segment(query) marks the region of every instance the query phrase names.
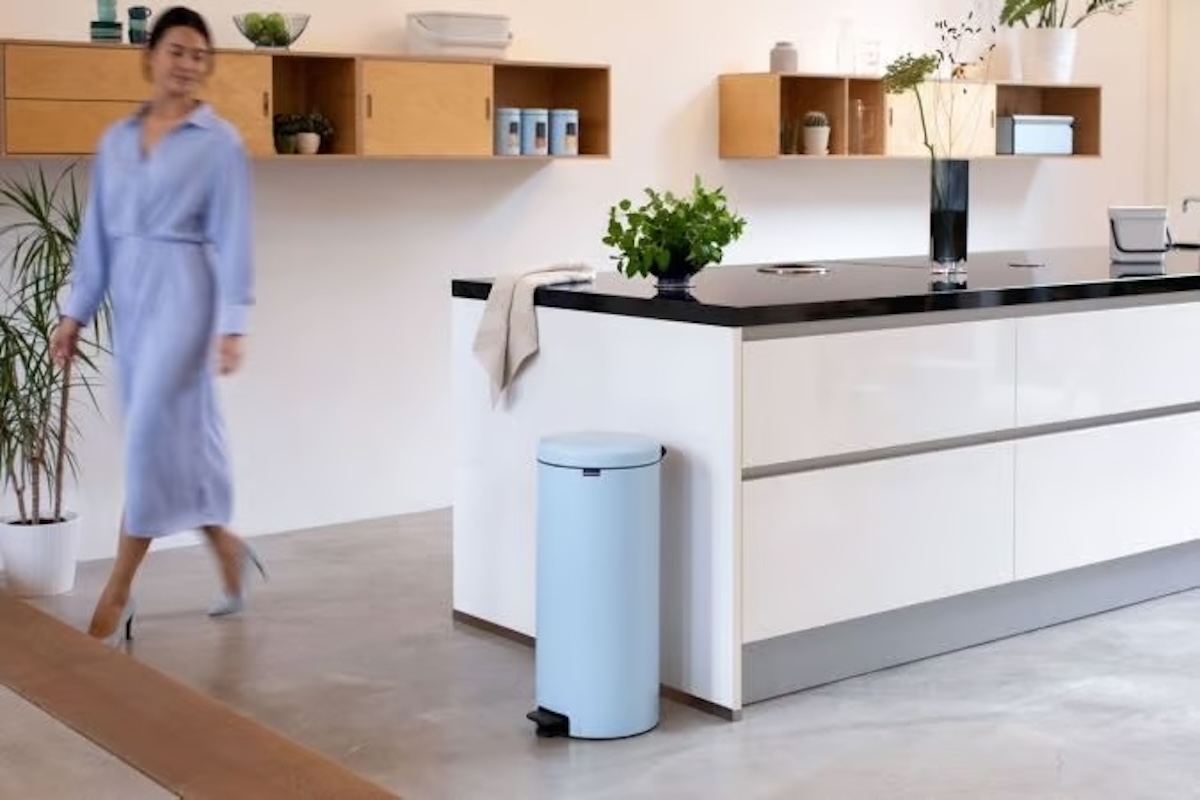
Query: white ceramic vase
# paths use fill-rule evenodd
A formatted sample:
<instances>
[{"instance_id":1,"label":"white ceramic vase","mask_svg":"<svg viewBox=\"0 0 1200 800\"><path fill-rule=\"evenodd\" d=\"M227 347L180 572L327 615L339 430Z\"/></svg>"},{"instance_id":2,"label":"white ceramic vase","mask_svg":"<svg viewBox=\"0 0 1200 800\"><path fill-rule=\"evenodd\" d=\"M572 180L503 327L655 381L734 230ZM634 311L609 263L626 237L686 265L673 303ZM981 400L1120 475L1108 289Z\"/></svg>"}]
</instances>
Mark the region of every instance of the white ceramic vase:
<instances>
[{"instance_id":1,"label":"white ceramic vase","mask_svg":"<svg viewBox=\"0 0 1200 800\"><path fill-rule=\"evenodd\" d=\"M1017 47L1022 82L1034 84L1062 84L1072 82L1077 52L1078 30L1074 28L1031 28L1014 30L1014 37Z\"/></svg>"},{"instance_id":2,"label":"white ceramic vase","mask_svg":"<svg viewBox=\"0 0 1200 800\"><path fill-rule=\"evenodd\" d=\"M76 514L68 513L64 522L36 526L15 524L11 518L0 521L0 554L9 592L19 597L40 597L57 595L70 591L75 585L78 541L78 520Z\"/></svg>"},{"instance_id":3,"label":"white ceramic vase","mask_svg":"<svg viewBox=\"0 0 1200 800\"><path fill-rule=\"evenodd\" d=\"M828 154L828 145L830 136L831 128L827 126L805 126L803 130L804 138L804 153L807 155L812 155L823 156Z\"/></svg>"},{"instance_id":4,"label":"white ceramic vase","mask_svg":"<svg viewBox=\"0 0 1200 800\"><path fill-rule=\"evenodd\" d=\"M305 132L296 134L296 139L297 149L300 154L310 155L315 154L319 151L321 140L320 134L311 132Z\"/></svg>"}]
</instances>

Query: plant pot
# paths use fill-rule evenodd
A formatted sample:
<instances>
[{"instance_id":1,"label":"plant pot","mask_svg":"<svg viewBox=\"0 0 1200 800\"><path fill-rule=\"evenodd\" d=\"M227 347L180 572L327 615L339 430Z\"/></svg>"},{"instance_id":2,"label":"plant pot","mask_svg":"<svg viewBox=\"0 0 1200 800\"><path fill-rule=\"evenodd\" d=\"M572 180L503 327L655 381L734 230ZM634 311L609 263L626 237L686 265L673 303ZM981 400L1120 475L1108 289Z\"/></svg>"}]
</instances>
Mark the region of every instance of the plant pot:
<instances>
[{"instance_id":1,"label":"plant pot","mask_svg":"<svg viewBox=\"0 0 1200 800\"><path fill-rule=\"evenodd\" d=\"M35 525L20 525L12 519L5 519L0 525L0 555L6 575L8 592L20 597L40 597L56 595L70 591L75 584L78 541L78 521L75 514L68 513L64 522Z\"/></svg>"},{"instance_id":2,"label":"plant pot","mask_svg":"<svg viewBox=\"0 0 1200 800\"><path fill-rule=\"evenodd\" d=\"M275 142L276 152L281 155L286 154L295 154L297 148L295 134L283 134L275 136Z\"/></svg>"},{"instance_id":3,"label":"plant pot","mask_svg":"<svg viewBox=\"0 0 1200 800\"><path fill-rule=\"evenodd\" d=\"M828 154L828 145L830 137L831 128L826 126L812 127L805 126L803 131L804 133L804 153L807 155L815 155L822 156Z\"/></svg>"},{"instance_id":4,"label":"plant pot","mask_svg":"<svg viewBox=\"0 0 1200 800\"><path fill-rule=\"evenodd\" d=\"M321 142L321 138L319 134L310 132L305 132L296 134L296 143L297 149L300 154L309 155L316 154L319 150Z\"/></svg>"},{"instance_id":5,"label":"plant pot","mask_svg":"<svg viewBox=\"0 0 1200 800\"><path fill-rule=\"evenodd\" d=\"M930 259L942 269L949 271L961 270L967 259L969 196L969 161L964 159L934 159L931 163L930 236Z\"/></svg>"},{"instance_id":6,"label":"plant pot","mask_svg":"<svg viewBox=\"0 0 1200 800\"><path fill-rule=\"evenodd\" d=\"M1044 83L1056 84L1069 83L1073 80L1077 48L1078 28L1031 28L1014 30L1014 35L1020 66L1022 82L1035 84Z\"/></svg>"},{"instance_id":7,"label":"plant pot","mask_svg":"<svg viewBox=\"0 0 1200 800\"><path fill-rule=\"evenodd\" d=\"M686 291L694 286L694 276L702 270L704 266L696 266L685 258L681 257L676 257L671 259L666 270L654 274L656 288L661 292L668 293Z\"/></svg>"}]
</instances>

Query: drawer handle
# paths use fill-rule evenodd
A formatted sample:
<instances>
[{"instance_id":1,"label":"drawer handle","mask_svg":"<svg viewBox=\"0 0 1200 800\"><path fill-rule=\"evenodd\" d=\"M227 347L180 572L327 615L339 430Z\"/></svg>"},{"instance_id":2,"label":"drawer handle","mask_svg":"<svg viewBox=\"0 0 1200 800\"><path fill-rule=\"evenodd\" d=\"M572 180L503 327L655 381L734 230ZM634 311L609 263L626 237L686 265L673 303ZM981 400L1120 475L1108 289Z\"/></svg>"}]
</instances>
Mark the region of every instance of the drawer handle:
<instances>
[{"instance_id":1,"label":"drawer handle","mask_svg":"<svg viewBox=\"0 0 1200 800\"><path fill-rule=\"evenodd\" d=\"M265 90L262 94L262 112L264 117L269 117L269 92Z\"/></svg>"}]
</instances>

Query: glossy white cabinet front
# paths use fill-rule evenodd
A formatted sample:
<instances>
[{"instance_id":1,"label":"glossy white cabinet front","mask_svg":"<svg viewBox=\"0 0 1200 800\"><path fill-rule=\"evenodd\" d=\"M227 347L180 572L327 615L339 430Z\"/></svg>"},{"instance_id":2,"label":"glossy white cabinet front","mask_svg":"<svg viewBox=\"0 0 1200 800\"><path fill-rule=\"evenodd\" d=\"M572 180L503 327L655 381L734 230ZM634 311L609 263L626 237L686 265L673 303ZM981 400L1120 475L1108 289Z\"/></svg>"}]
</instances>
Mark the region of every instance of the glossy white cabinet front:
<instances>
[{"instance_id":1,"label":"glossy white cabinet front","mask_svg":"<svg viewBox=\"0 0 1200 800\"><path fill-rule=\"evenodd\" d=\"M995 320L746 342L743 346L743 467L763 466L1004 429L1014 424L1014 320Z\"/></svg>"},{"instance_id":2,"label":"glossy white cabinet front","mask_svg":"<svg viewBox=\"0 0 1200 800\"><path fill-rule=\"evenodd\" d=\"M1010 582L1013 576L1013 443L1000 443L743 482L743 544L742 555L743 641L751 642Z\"/></svg>"},{"instance_id":3,"label":"glossy white cabinet front","mask_svg":"<svg viewBox=\"0 0 1200 800\"><path fill-rule=\"evenodd\" d=\"M1183 303L1024 318L1017 321L1017 424L1023 426L1044 424L1200 401L1200 371L1189 354L1200 337L1200 303Z\"/></svg>"},{"instance_id":4,"label":"glossy white cabinet front","mask_svg":"<svg viewBox=\"0 0 1200 800\"><path fill-rule=\"evenodd\" d=\"M1200 538L1200 414L1189 414L1027 439L1016 443L1016 578L1023 579L1132 555Z\"/></svg>"}]
</instances>

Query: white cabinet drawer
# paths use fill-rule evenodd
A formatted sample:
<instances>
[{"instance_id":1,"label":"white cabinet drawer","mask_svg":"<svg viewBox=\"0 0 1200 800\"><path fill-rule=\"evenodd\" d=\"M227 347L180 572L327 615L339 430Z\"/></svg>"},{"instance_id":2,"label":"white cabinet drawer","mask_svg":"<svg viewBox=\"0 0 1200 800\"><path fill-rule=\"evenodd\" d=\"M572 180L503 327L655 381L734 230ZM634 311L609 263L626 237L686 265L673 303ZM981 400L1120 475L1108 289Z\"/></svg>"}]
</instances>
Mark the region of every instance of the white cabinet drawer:
<instances>
[{"instance_id":1,"label":"white cabinet drawer","mask_svg":"<svg viewBox=\"0 0 1200 800\"><path fill-rule=\"evenodd\" d=\"M1001 443L743 482L743 642L756 641L1006 583L1013 577L1013 443Z\"/></svg>"},{"instance_id":2,"label":"white cabinet drawer","mask_svg":"<svg viewBox=\"0 0 1200 800\"><path fill-rule=\"evenodd\" d=\"M996 320L745 342L743 346L743 467L763 466L1010 428L1014 421L1014 321Z\"/></svg>"},{"instance_id":3,"label":"white cabinet drawer","mask_svg":"<svg viewBox=\"0 0 1200 800\"><path fill-rule=\"evenodd\" d=\"M1036 425L1200 401L1200 370L1185 355L1200 338L1200 303L1181 303L1017 319L1017 424Z\"/></svg>"},{"instance_id":4,"label":"white cabinet drawer","mask_svg":"<svg viewBox=\"0 0 1200 800\"><path fill-rule=\"evenodd\" d=\"M1189 414L1027 439L1016 443L1016 577L1022 579L1132 555L1200 538L1200 493L1195 489L1200 473L1200 414Z\"/></svg>"}]
</instances>

